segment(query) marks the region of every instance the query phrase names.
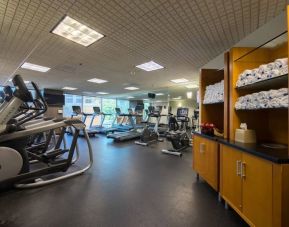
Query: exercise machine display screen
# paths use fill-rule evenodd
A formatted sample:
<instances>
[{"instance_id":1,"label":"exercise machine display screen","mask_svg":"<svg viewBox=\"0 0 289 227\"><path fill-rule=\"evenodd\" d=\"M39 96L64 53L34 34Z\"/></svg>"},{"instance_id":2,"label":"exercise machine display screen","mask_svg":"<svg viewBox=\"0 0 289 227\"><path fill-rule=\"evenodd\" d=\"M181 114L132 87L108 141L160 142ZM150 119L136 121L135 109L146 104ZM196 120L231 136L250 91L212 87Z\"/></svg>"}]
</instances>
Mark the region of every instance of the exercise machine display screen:
<instances>
[{"instance_id":1,"label":"exercise machine display screen","mask_svg":"<svg viewBox=\"0 0 289 227\"><path fill-rule=\"evenodd\" d=\"M189 109L187 108L178 108L177 111L177 117L188 117L188 115Z\"/></svg>"}]
</instances>

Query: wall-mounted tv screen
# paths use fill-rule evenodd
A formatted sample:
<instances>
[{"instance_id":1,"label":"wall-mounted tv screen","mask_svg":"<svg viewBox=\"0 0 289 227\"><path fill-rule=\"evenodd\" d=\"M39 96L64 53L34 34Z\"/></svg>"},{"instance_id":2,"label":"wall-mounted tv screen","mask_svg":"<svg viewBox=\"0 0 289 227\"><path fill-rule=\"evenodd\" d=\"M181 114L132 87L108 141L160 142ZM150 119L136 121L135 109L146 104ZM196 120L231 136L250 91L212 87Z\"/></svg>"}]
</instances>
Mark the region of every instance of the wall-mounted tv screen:
<instances>
[{"instance_id":1,"label":"wall-mounted tv screen","mask_svg":"<svg viewBox=\"0 0 289 227\"><path fill-rule=\"evenodd\" d=\"M65 105L65 98L63 92L64 91L49 89L44 89L44 98L46 101L48 105L55 106L61 106Z\"/></svg>"}]
</instances>

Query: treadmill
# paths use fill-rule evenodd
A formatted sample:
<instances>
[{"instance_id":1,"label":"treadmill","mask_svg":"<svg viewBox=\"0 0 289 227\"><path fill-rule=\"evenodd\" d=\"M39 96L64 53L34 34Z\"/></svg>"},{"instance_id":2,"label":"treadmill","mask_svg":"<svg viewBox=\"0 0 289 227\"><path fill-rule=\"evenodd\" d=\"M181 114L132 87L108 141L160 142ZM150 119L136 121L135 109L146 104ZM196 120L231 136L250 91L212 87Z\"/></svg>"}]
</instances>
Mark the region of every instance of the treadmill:
<instances>
[{"instance_id":1,"label":"treadmill","mask_svg":"<svg viewBox=\"0 0 289 227\"><path fill-rule=\"evenodd\" d=\"M107 135L107 138L111 138L118 142L130 140L135 139L139 139L142 134L142 132L143 128L137 128L133 118L142 117L142 114L140 114L140 111L143 111L143 105L137 105L135 108L135 113L122 114L123 116L128 118L133 126L133 129L129 130L131 131L123 132L117 132L112 134L112 133Z\"/></svg>"},{"instance_id":2,"label":"treadmill","mask_svg":"<svg viewBox=\"0 0 289 227\"><path fill-rule=\"evenodd\" d=\"M93 114L85 113L81 111L81 107L79 106L72 106L72 110L73 110L71 117L72 120L75 117L79 117L79 116L81 117L81 121L85 124L85 122L88 116L92 116L93 118ZM89 136L96 136L97 132L92 128L87 128L86 130ZM80 131L79 135L82 136L86 136L83 134L84 133ZM70 128L70 132L72 133L73 131L71 127Z\"/></svg>"},{"instance_id":3,"label":"treadmill","mask_svg":"<svg viewBox=\"0 0 289 227\"><path fill-rule=\"evenodd\" d=\"M105 118L106 116L110 116L113 114L109 114L101 112L99 107L93 107L93 111L94 111L91 121L90 125L90 129L92 129L97 132L95 133L106 134L111 133L118 130L117 129L116 127L103 127L103 122L104 124ZM93 122L95 118L95 117L100 116L101 118L101 120L100 125L97 125L93 126Z\"/></svg>"},{"instance_id":4,"label":"treadmill","mask_svg":"<svg viewBox=\"0 0 289 227\"><path fill-rule=\"evenodd\" d=\"M165 137L167 132L168 132L169 129L168 126L160 123L161 117L165 117L168 118L168 115L166 114L161 114L162 112L162 106L157 106L156 108L152 107L150 109L151 113L156 112L156 111L160 113L159 116L159 118L157 118L158 124L158 128L157 126L159 136L164 137ZM155 124L151 123L150 122L149 126L152 130L155 126Z\"/></svg>"},{"instance_id":5,"label":"treadmill","mask_svg":"<svg viewBox=\"0 0 289 227\"><path fill-rule=\"evenodd\" d=\"M122 132L126 132L134 128L134 122L132 118L132 110L130 109L128 109L128 114L124 113L122 113L120 108L115 108L115 118L113 122L112 127L118 129L114 131ZM131 124L124 123L124 121L127 117L128 121ZM119 116L121 119L119 123L117 123L117 120Z\"/></svg>"}]
</instances>

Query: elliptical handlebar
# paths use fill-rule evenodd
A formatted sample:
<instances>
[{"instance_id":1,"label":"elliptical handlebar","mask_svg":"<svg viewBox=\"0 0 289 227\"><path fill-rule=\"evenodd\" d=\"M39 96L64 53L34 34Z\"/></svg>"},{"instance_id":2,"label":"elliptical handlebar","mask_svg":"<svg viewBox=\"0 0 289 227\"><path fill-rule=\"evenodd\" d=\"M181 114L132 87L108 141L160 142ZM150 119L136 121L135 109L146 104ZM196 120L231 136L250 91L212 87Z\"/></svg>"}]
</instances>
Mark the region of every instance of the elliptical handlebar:
<instances>
[{"instance_id":1,"label":"elliptical handlebar","mask_svg":"<svg viewBox=\"0 0 289 227\"><path fill-rule=\"evenodd\" d=\"M33 98L27 87L24 82L21 76L16 74L12 80L13 83L16 88L16 89L13 95L18 98L24 102L32 102L33 100Z\"/></svg>"},{"instance_id":2,"label":"elliptical handlebar","mask_svg":"<svg viewBox=\"0 0 289 227\"><path fill-rule=\"evenodd\" d=\"M36 97L37 97L34 101L32 97L32 100L34 104L35 108L29 107L29 105L27 109L33 110L35 111L27 116L26 116L19 121L17 122L17 126L19 126L41 115L46 112L48 108L47 104L42 95L37 84L33 82L31 82L32 85L36 93Z\"/></svg>"}]
</instances>

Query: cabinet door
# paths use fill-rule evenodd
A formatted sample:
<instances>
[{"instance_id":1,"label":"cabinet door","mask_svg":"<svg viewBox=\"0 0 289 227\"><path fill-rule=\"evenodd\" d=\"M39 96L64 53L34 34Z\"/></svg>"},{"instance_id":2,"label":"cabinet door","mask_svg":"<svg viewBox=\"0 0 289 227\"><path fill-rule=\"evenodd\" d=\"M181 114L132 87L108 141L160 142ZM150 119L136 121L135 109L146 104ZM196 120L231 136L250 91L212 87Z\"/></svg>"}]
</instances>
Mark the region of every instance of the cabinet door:
<instances>
[{"instance_id":1,"label":"cabinet door","mask_svg":"<svg viewBox=\"0 0 289 227\"><path fill-rule=\"evenodd\" d=\"M242 186L241 171L241 167L242 153L232 148L225 145L220 145L220 175L221 173L220 180L220 189L222 197L228 202L231 206L240 211L242 210Z\"/></svg>"},{"instance_id":2,"label":"cabinet door","mask_svg":"<svg viewBox=\"0 0 289 227\"><path fill-rule=\"evenodd\" d=\"M197 136L194 136L194 153L193 157L194 161L194 170L199 173L200 176L205 180L216 190L218 190L218 174L219 170L218 165L218 142L214 141Z\"/></svg>"},{"instance_id":3,"label":"cabinet door","mask_svg":"<svg viewBox=\"0 0 289 227\"><path fill-rule=\"evenodd\" d=\"M268 226L272 226L272 202L273 196L272 183L272 174L273 168L272 163L269 162L245 153L243 155L242 172L243 178L242 176L243 191L242 189L243 205L243 214L256 226L260 226L264 227Z\"/></svg>"}]
</instances>

